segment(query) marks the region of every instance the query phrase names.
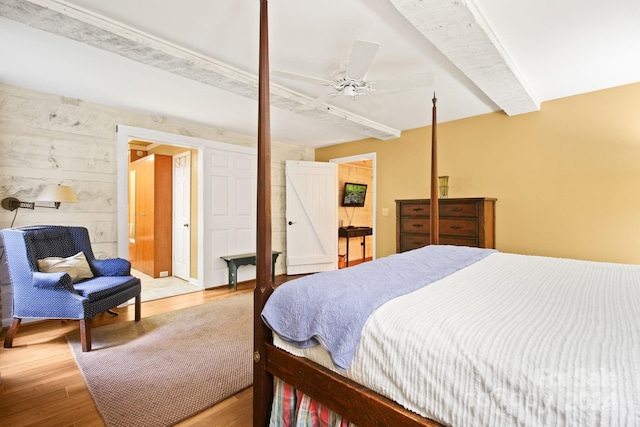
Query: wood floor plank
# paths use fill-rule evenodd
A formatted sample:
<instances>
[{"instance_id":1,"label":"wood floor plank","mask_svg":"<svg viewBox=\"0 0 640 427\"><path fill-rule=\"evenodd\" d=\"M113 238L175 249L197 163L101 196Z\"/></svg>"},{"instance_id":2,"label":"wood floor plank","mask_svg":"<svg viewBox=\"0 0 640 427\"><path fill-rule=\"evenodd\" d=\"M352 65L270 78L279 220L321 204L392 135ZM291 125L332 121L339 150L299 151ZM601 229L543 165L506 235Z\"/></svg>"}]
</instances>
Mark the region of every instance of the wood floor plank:
<instances>
[{"instance_id":1,"label":"wood floor plank","mask_svg":"<svg viewBox=\"0 0 640 427\"><path fill-rule=\"evenodd\" d=\"M34 381L19 379L20 386L11 388L9 387L4 389L0 403L0 413L2 413L4 407L8 407L13 408L19 405L24 405L23 402L49 394L58 394L65 398L74 393L78 393L78 390L87 391L83 376L74 366L70 366L65 374Z\"/></svg>"},{"instance_id":2,"label":"wood floor plank","mask_svg":"<svg viewBox=\"0 0 640 427\"><path fill-rule=\"evenodd\" d=\"M252 410L253 388L248 388L209 409L186 420L176 425L176 427L244 427L252 425Z\"/></svg>"},{"instance_id":3,"label":"wood floor plank","mask_svg":"<svg viewBox=\"0 0 640 427\"><path fill-rule=\"evenodd\" d=\"M40 385L59 381L64 378L74 373L80 373L74 360L70 359L71 360L53 361L47 364L40 363L23 367L16 367L19 369L12 369L2 370L3 380L5 387L5 393L10 393L31 387L35 384Z\"/></svg>"}]
</instances>

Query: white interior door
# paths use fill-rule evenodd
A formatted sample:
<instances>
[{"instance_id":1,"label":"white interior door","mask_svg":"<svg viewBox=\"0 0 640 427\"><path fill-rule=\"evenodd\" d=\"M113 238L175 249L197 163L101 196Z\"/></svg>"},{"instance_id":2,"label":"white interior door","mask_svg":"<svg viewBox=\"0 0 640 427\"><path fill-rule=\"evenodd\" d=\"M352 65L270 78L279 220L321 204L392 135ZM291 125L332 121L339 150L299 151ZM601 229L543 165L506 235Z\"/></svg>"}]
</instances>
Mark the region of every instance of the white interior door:
<instances>
[{"instance_id":1,"label":"white interior door","mask_svg":"<svg viewBox=\"0 0 640 427\"><path fill-rule=\"evenodd\" d=\"M203 167L205 200L204 207L205 224L204 237L204 249L205 287L221 286L228 283L228 270L226 262L220 258L222 256L256 252L257 162L256 150L244 147L234 147L228 150L215 148L204 150L204 163ZM255 279L255 266L244 266L238 269L237 282Z\"/></svg>"},{"instance_id":2,"label":"white interior door","mask_svg":"<svg viewBox=\"0 0 640 427\"><path fill-rule=\"evenodd\" d=\"M337 210L337 165L330 163L294 161L286 161L285 171L286 177L286 189L287 255L286 259L288 275L303 274L337 269L337 241L338 237Z\"/></svg>"},{"instance_id":3,"label":"white interior door","mask_svg":"<svg viewBox=\"0 0 640 427\"><path fill-rule=\"evenodd\" d=\"M191 246L190 231L191 201L191 159L190 152L188 151L173 156L173 275L189 282L190 276L190 250Z\"/></svg>"}]
</instances>

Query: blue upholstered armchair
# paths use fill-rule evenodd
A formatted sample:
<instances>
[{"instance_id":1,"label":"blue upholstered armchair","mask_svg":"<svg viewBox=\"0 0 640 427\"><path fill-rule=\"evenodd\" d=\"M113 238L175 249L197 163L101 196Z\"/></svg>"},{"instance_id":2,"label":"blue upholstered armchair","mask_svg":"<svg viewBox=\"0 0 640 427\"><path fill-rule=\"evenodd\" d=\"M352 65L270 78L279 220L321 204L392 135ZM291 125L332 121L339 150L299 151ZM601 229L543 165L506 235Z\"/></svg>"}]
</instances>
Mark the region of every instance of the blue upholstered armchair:
<instances>
[{"instance_id":1,"label":"blue upholstered armchair","mask_svg":"<svg viewBox=\"0 0 640 427\"><path fill-rule=\"evenodd\" d=\"M82 227L50 226L33 226L1 230L12 289L13 321L5 337L4 348L12 347L14 337L23 318L60 319L80 319L80 332L83 351L91 351L91 321L96 315L104 312L135 297L135 321L140 320L141 304L141 284L139 279L130 275L130 262L119 258L103 260L95 259L91 246L87 229Z\"/></svg>"}]
</instances>

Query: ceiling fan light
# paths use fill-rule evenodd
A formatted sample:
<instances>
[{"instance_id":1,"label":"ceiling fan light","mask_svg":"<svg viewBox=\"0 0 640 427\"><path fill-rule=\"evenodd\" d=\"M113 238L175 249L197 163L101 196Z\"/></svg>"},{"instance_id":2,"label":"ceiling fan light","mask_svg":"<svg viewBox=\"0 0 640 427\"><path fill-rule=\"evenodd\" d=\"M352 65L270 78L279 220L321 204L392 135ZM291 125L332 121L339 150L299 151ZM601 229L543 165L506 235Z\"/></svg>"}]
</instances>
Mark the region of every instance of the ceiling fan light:
<instances>
[{"instance_id":1,"label":"ceiling fan light","mask_svg":"<svg viewBox=\"0 0 640 427\"><path fill-rule=\"evenodd\" d=\"M346 96L354 97L358 94L357 93L355 89L353 86L349 85L344 88L343 93Z\"/></svg>"}]
</instances>

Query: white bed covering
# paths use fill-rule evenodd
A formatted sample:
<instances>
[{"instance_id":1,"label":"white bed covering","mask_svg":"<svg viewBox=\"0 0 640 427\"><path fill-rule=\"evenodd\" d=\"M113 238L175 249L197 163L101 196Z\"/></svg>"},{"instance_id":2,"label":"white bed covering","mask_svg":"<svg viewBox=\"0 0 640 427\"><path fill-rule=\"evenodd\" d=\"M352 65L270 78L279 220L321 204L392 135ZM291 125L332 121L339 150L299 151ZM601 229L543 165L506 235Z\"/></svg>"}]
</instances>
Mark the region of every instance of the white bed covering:
<instances>
[{"instance_id":1,"label":"white bed covering","mask_svg":"<svg viewBox=\"0 0 640 427\"><path fill-rule=\"evenodd\" d=\"M424 416L451 426L640 426L640 266L497 253L424 288L392 300L376 310L367 321L351 367L344 375ZM320 346L304 350L293 347L275 337L275 345L296 355L307 357L337 372Z\"/></svg>"}]
</instances>

